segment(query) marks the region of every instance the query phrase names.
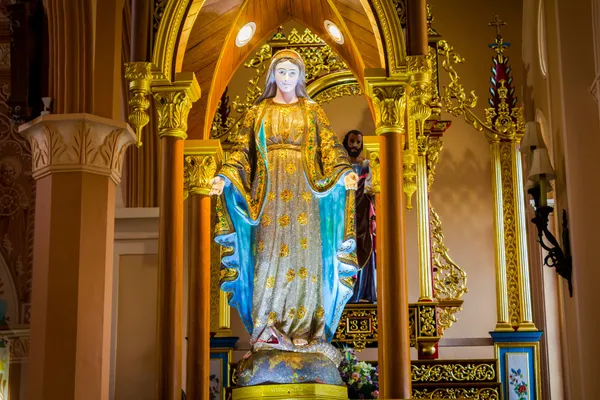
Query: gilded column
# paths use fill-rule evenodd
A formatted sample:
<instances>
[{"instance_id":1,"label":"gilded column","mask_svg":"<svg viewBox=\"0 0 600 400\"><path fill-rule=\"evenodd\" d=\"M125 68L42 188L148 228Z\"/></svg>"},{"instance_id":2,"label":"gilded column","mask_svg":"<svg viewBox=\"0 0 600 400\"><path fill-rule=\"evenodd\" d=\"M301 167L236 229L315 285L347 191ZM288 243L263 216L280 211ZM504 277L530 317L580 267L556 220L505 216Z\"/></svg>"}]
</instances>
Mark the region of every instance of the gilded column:
<instances>
[{"instance_id":1,"label":"gilded column","mask_svg":"<svg viewBox=\"0 0 600 400\"><path fill-rule=\"evenodd\" d=\"M36 181L36 203L31 327L27 398L32 400L61 398L65 399L98 400L109 398L111 335L112 318L114 218L116 188L120 181L124 155L127 147L134 139L133 133L126 123L86 114L52 114L42 116L20 127L20 132L28 137L32 148L33 176Z\"/></svg>"},{"instance_id":2,"label":"gilded column","mask_svg":"<svg viewBox=\"0 0 600 400\"><path fill-rule=\"evenodd\" d=\"M211 310L210 306L211 280L211 252L212 238L211 215L210 181L219 167L223 157L220 140L192 140L185 142L184 151L184 195L188 197L189 211L189 267L187 368L186 397L191 400L202 400L210 397L209 381L210 369L209 365L210 355L210 330Z\"/></svg>"},{"instance_id":3,"label":"gilded column","mask_svg":"<svg viewBox=\"0 0 600 400\"><path fill-rule=\"evenodd\" d=\"M416 157L415 173L417 198L418 242L418 252L420 291L419 301L433 301L433 287L431 253L431 239L430 232L428 186L427 159L428 136L425 130L425 121L431 116L431 109L428 103L431 98L430 65L427 56L409 56L408 61L408 71L411 77L410 86L410 99L409 128L408 135L409 149Z\"/></svg>"},{"instance_id":4,"label":"gilded column","mask_svg":"<svg viewBox=\"0 0 600 400\"><path fill-rule=\"evenodd\" d=\"M379 214L386 217L378 220L378 253L381 267L378 271L378 282L381 288L377 305L378 313L380 343L378 348L381 379L380 392L381 398L411 398L411 377L409 327L404 214L404 196L402 175L403 169L402 151L406 105L406 84L398 79L382 77L367 77L366 82L368 94L372 100L376 117L376 134L380 137L381 185L381 201Z\"/></svg>"},{"instance_id":5,"label":"gilded column","mask_svg":"<svg viewBox=\"0 0 600 400\"><path fill-rule=\"evenodd\" d=\"M495 210L494 217L496 242L497 284L497 298L498 319L495 331L538 331L533 321L525 224L525 204L522 173L521 156L518 146L521 136L516 134L505 138L492 137L490 143Z\"/></svg>"},{"instance_id":6,"label":"gilded column","mask_svg":"<svg viewBox=\"0 0 600 400\"><path fill-rule=\"evenodd\" d=\"M492 185L494 196L494 224L496 277L497 305L497 321L495 331L505 331L512 332L513 330L509 313L508 291L507 284L507 273L506 250L504 237L504 213L503 198L502 194L503 190L502 167L500 152L500 142L497 138L490 141L491 168L492 174Z\"/></svg>"},{"instance_id":7,"label":"gilded column","mask_svg":"<svg viewBox=\"0 0 600 400\"><path fill-rule=\"evenodd\" d=\"M160 177L159 194L160 213L159 224L159 260L158 283L157 346L155 396L159 400L177 400L181 399L182 377L182 306L183 260L184 142L187 136L187 118L192 105L200 96L200 89L193 73L180 73L173 84L161 85L152 87L159 119L159 136L161 140L161 159L162 169Z\"/></svg>"}]
</instances>

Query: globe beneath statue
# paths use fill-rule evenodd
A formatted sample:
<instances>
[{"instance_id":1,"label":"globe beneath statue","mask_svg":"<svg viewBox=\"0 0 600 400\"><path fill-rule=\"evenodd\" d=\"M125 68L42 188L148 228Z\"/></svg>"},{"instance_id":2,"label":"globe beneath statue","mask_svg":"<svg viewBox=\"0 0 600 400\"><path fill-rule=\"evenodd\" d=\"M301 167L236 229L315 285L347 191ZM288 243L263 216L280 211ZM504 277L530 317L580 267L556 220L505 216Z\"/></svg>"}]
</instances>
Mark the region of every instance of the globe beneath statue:
<instances>
[{"instance_id":1,"label":"globe beneath statue","mask_svg":"<svg viewBox=\"0 0 600 400\"><path fill-rule=\"evenodd\" d=\"M318 383L344 386L337 367L330 358L320 353L306 353L271 350L254 352L250 356L239 363L238 378L238 387L243 387L268 384L285 384Z\"/></svg>"}]
</instances>

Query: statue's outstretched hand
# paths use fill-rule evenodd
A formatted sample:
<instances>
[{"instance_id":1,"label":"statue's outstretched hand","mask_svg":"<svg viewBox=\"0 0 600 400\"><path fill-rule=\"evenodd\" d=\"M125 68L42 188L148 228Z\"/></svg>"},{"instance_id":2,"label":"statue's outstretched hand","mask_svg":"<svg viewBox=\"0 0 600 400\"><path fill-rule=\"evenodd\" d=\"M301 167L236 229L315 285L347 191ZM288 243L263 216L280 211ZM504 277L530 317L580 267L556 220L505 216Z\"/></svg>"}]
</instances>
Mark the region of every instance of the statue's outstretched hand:
<instances>
[{"instance_id":1,"label":"statue's outstretched hand","mask_svg":"<svg viewBox=\"0 0 600 400\"><path fill-rule=\"evenodd\" d=\"M222 194L225 183L224 179L218 176L217 176L210 181L211 187L209 194L211 196L216 195L220 195Z\"/></svg>"},{"instance_id":2,"label":"statue's outstretched hand","mask_svg":"<svg viewBox=\"0 0 600 400\"><path fill-rule=\"evenodd\" d=\"M358 182L358 176L355 172L351 172L345 176L345 180L344 181L346 190L357 190Z\"/></svg>"}]
</instances>

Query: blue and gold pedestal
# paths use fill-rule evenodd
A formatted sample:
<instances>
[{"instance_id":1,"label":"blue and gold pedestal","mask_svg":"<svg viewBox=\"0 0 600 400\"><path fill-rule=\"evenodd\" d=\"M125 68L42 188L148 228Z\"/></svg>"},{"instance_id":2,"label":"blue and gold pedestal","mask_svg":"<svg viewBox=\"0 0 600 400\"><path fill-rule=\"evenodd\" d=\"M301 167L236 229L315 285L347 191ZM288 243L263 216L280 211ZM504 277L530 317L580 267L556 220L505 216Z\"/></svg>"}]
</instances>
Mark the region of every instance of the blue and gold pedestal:
<instances>
[{"instance_id":1,"label":"blue and gold pedestal","mask_svg":"<svg viewBox=\"0 0 600 400\"><path fill-rule=\"evenodd\" d=\"M495 352L497 358L499 362L502 387L503 399L508 400L519 400L523 399L532 400L542 400L540 376L540 363L539 342L543 332L539 331L533 332L490 332L494 342Z\"/></svg>"},{"instance_id":2,"label":"blue and gold pedestal","mask_svg":"<svg viewBox=\"0 0 600 400\"><path fill-rule=\"evenodd\" d=\"M304 400L308 399L319 400L348 400L348 389L344 386L331 385L312 383L303 383L301 384L285 384L263 385L239 388L233 389L233 400L269 399L270 400L293 400L300 399Z\"/></svg>"}]
</instances>

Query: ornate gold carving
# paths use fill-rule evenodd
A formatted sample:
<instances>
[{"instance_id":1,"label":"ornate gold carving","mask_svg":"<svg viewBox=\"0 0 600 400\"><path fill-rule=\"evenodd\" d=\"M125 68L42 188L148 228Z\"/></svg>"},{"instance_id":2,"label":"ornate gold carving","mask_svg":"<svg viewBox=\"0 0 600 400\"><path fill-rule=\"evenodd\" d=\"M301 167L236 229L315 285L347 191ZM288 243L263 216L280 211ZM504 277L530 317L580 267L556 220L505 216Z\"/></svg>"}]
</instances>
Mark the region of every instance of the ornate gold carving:
<instances>
[{"instance_id":1,"label":"ornate gold carving","mask_svg":"<svg viewBox=\"0 0 600 400\"><path fill-rule=\"evenodd\" d=\"M461 399L494 400L500 400L499 390L495 388L457 388L417 389L413 388L412 395L412 399Z\"/></svg>"},{"instance_id":2,"label":"ornate gold carving","mask_svg":"<svg viewBox=\"0 0 600 400\"><path fill-rule=\"evenodd\" d=\"M184 158L184 192L186 198L191 193L195 194L208 195L211 186L210 183L216 172L217 164L214 156L210 155L201 156L199 155L186 155Z\"/></svg>"},{"instance_id":3,"label":"ornate gold carving","mask_svg":"<svg viewBox=\"0 0 600 400\"><path fill-rule=\"evenodd\" d=\"M316 44L326 44L323 40L314 33L310 31L307 27L301 35L294 27L290 33L288 37L288 43L297 45Z\"/></svg>"},{"instance_id":4,"label":"ornate gold carving","mask_svg":"<svg viewBox=\"0 0 600 400\"><path fill-rule=\"evenodd\" d=\"M411 365L411 378L413 383L452 382L462 382L466 381L477 382L495 382L497 376L496 373L495 363L487 363L461 363L439 364L422 364L418 365L414 364Z\"/></svg>"},{"instance_id":5,"label":"ornate gold carving","mask_svg":"<svg viewBox=\"0 0 600 400\"><path fill-rule=\"evenodd\" d=\"M320 92L313 100L322 105L323 104L328 103L333 100L345 96L351 96L362 95L362 90L358 84L351 84L347 85L340 85L332 87Z\"/></svg>"},{"instance_id":6,"label":"ornate gold carving","mask_svg":"<svg viewBox=\"0 0 600 400\"><path fill-rule=\"evenodd\" d=\"M129 123L134 129L136 133L136 144L139 148L142 144L141 139L142 128L149 123L150 117L147 111L150 106L150 101L147 97L150 92L150 88L152 81L152 64L148 62L132 62L126 64L125 79L129 81L130 92L131 94L129 101L129 112L128 119Z\"/></svg>"},{"instance_id":7,"label":"ornate gold carving","mask_svg":"<svg viewBox=\"0 0 600 400\"><path fill-rule=\"evenodd\" d=\"M427 149L427 160L428 182L428 190L431 190L431 187L433 184L435 176L435 168L439 160L439 154L443 148L443 141L441 137L435 137L429 136L429 143Z\"/></svg>"},{"instance_id":8,"label":"ornate gold carving","mask_svg":"<svg viewBox=\"0 0 600 400\"><path fill-rule=\"evenodd\" d=\"M431 64L428 56L409 56L407 59L407 70L410 80L409 125L405 148L403 156L404 176L404 190L406 197L406 209L412 209L412 196L416 191L418 186L419 174L423 175L427 174L423 164L419 169L417 157L425 155L427 147L427 138L425 130L425 122L431 114L431 109L429 103L431 96Z\"/></svg>"},{"instance_id":9,"label":"ornate gold carving","mask_svg":"<svg viewBox=\"0 0 600 400\"><path fill-rule=\"evenodd\" d=\"M177 137L184 140L187 138L187 118L192 106L192 101L186 90L176 90L162 91L153 94L155 96L157 113L159 118L159 136L162 138L168 136Z\"/></svg>"},{"instance_id":10,"label":"ornate gold carving","mask_svg":"<svg viewBox=\"0 0 600 400\"><path fill-rule=\"evenodd\" d=\"M423 305L419 305L419 335L427 337L436 336L437 332L436 325L436 311L435 306Z\"/></svg>"},{"instance_id":11,"label":"ornate gold carving","mask_svg":"<svg viewBox=\"0 0 600 400\"><path fill-rule=\"evenodd\" d=\"M448 249L445 245L443 231L441 221L439 216L431 206L430 211L430 228L432 240L432 252L434 271L434 296L441 304L445 301L450 300L459 300L468 290L466 286L467 278L466 272L453 261L448 253ZM455 313L461 310L463 307L454 305L449 307L438 307L438 327L440 337L456 320Z\"/></svg>"},{"instance_id":12,"label":"ornate gold carving","mask_svg":"<svg viewBox=\"0 0 600 400\"><path fill-rule=\"evenodd\" d=\"M499 113L492 107L486 109L486 123L471 110L476 106L478 98L472 90L468 96L453 65L462 64L466 60L455 52L453 48L446 41L442 40L438 42L438 54L445 57L442 63L442 67L448 74L450 78L449 86L444 86L444 92L441 97L442 103L445 109L454 116L463 116L466 121L479 131L484 132L490 141L498 140L497 138L513 140L524 132L525 126L522 107L512 107L506 102L507 90L503 83L498 91L500 96Z\"/></svg>"},{"instance_id":13,"label":"ornate gold carving","mask_svg":"<svg viewBox=\"0 0 600 400\"><path fill-rule=\"evenodd\" d=\"M76 170L86 170L111 177L116 184L120 182L123 160L126 148L134 141L133 133L126 124L87 114L77 114L55 115L51 114L42 117L30 123L21 126L19 130L29 138L31 144L33 163L32 171L33 177L37 179L51 172L68 172Z\"/></svg>"},{"instance_id":14,"label":"ornate gold carving","mask_svg":"<svg viewBox=\"0 0 600 400\"><path fill-rule=\"evenodd\" d=\"M372 4L385 41L385 50L387 57L387 65L390 71L390 75L395 76L400 75L405 71L405 67L404 63L406 55L406 48L400 19L396 6L404 0L394 0L390 2L382 0L373 0Z\"/></svg>"},{"instance_id":15,"label":"ornate gold carving","mask_svg":"<svg viewBox=\"0 0 600 400\"><path fill-rule=\"evenodd\" d=\"M404 133L404 120L406 105L405 86L401 84L395 85L374 85L371 89L369 94L372 99L375 113L376 133L380 135L387 132Z\"/></svg>"},{"instance_id":16,"label":"ornate gold carving","mask_svg":"<svg viewBox=\"0 0 600 400\"><path fill-rule=\"evenodd\" d=\"M500 99L497 109L494 107L489 107L485 110L486 118L486 126L493 127L494 131L499 132L504 139L520 139L525 130L525 123L523 115L523 109L520 107L512 107L507 102L507 97L509 89L505 87L506 81L501 79L499 82L498 94Z\"/></svg>"},{"instance_id":17,"label":"ornate gold carving","mask_svg":"<svg viewBox=\"0 0 600 400\"><path fill-rule=\"evenodd\" d=\"M169 0L154 0L153 30L155 34L158 29L159 25L164 13L165 8Z\"/></svg>"},{"instance_id":18,"label":"ornate gold carving","mask_svg":"<svg viewBox=\"0 0 600 400\"><path fill-rule=\"evenodd\" d=\"M416 347L417 329L417 312L418 310L416 306L417 305L409 304L409 332L410 346L412 347Z\"/></svg>"},{"instance_id":19,"label":"ornate gold carving","mask_svg":"<svg viewBox=\"0 0 600 400\"><path fill-rule=\"evenodd\" d=\"M427 11L427 17L426 15L427 22L427 26L428 36L432 37L440 36L439 34L433 26L434 19L435 19L434 15L432 11L432 6L429 4L427 4L426 13Z\"/></svg>"},{"instance_id":20,"label":"ornate gold carving","mask_svg":"<svg viewBox=\"0 0 600 400\"><path fill-rule=\"evenodd\" d=\"M503 224L503 229L506 260L507 285L509 317L512 326L518 326L520 321L519 271L517 245L516 228L516 215L514 195L514 187L513 176L518 172L513 170L513 155L511 149L513 143L502 141L499 145L501 169L502 193L502 206L504 215Z\"/></svg>"},{"instance_id":21,"label":"ornate gold carving","mask_svg":"<svg viewBox=\"0 0 600 400\"><path fill-rule=\"evenodd\" d=\"M221 146L219 140L186 140L184 151L184 193L186 197L190 194L208 195L210 188L210 183L221 163L223 156Z\"/></svg>"},{"instance_id":22,"label":"ornate gold carving","mask_svg":"<svg viewBox=\"0 0 600 400\"><path fill-rule=\"evenodd\" d=\"M334 337L334 341L350 344L359 352L363 350L367 344L377 342L378 334L377 310L376 305L369 304L363 305L348 305L344 310Z\"/></svg>"},{"instance_id":23,"label":"ornate gold carving","mask_svg":"<svg viewBox=\"0 0 600 400\"><path fill-rule=\"evenodd\" d=\"M438 41L438 54L446 57L442 62L443 69L448 73L450 80L449 85L445 86L441 97L442 103L447 112L455 116L464 116L465 120L476 129L483 132L485 123L478 118L471 110L476 106L478 98L472 90L468 96L464 88L460 82L460 78L453 65L462 63L466 60L458 54L454 52L454 48L449 45L445 40Z\"/></svg>"},{"instance_id":24,"label":"ornate gold carving","mask_svg":"<svg viewBox=\"0 0 600 400\"><path fill-rule=\"evenodd\" d=\"M272 50L270 44L263 44L251 59L243 64L247 68L251 68L255 72L253 78L249 80L249 84L246 93L245 100L241 101L239 95L233 100L233 109L238 115L234 116L226 115L222 115L218 110L215 114L211 128L211 138L217 139L223 138L231 141L237 134L246 112L254 103L261 94L263 89L259 85L259 81L266 71L269 66L268 61L272 56ZM224 99L222 98L217 106L217 110L221 109Z\"/></svg>"},{"instance_id":25,"label":"ornate gold carving","mask_svg":"<svg viewBox=\"0 0 600 400\"><path fill-rule=\"evenodd\" d=\"M393 3L401 25L403 28L406 27L407 21L407 0L392 0L392 4Z\"/></svg>"},{"instance_id":26,"label":"ornate gold carving","mask_svg":"<svg viewBox=\"0 0 600 400\"><path fill-rule=\"evenodd\" d=\"M184 18L188 10L189 2L194 0L181 0L177 1L167 1L162 11L156 10L160 16L156 22L158 25L153 48L152 61L155 66L157 66L158 73L164 77L172 77L175 73L173 63L177 58L176 49L179 39Z\"/></svg>"}]
</instances>

